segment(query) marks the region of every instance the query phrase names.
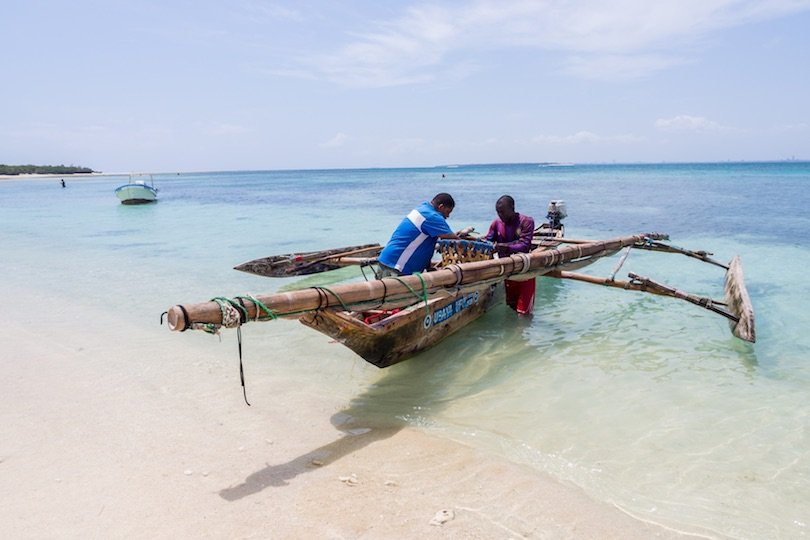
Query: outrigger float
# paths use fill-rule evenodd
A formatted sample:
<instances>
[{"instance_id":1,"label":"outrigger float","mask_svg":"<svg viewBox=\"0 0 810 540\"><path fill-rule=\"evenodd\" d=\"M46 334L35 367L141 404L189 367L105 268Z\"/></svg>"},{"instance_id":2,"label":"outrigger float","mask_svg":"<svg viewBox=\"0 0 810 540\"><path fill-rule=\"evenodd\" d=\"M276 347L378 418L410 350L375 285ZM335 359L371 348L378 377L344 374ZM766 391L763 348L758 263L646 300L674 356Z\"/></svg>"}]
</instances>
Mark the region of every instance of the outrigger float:
<instances>
[{"instance_id":1,"label":"outrigger float","mask_svg":"<svg viewBox=\"0 0 810 540\"><path fill-rule=\"evenodd\" d=\"M549 208L549 222L541 225L535 232L532 252L493 258L492 245L478 240L439 241L436 249L442 253L442 261L436 270L412 275L341 284L329 288L320 286L269 295L220 297L204 303L176 305L167 310L167 324L172 331L195 329L217 334L221 328L236 328L251 321L264 321L286 318L295 319L341 343L375 366L384 368L415 356L475 320L504 299L504 281L533 279L538 276L566 279L681 299L725 317L734 336L749 342L755 342L754 312L744 282L740 259L736 255L727 265L712 259L711 253L682 249L666 243L668 235L660 233L639 234L598 241L566 239L560 218L566 216L554 200ZM628 280L616 280L615 276L632 249L682 254L725 269L725 292L723 301L694 295L633 273L628 274ZM239 265L234 269L269 277L305 275L329 271L347 266L373 267L382 246L377 243L320 251L289 254L262 258ZM611 277L595 277L574 272L625 249Z\"/></svg>"}]
</instances>

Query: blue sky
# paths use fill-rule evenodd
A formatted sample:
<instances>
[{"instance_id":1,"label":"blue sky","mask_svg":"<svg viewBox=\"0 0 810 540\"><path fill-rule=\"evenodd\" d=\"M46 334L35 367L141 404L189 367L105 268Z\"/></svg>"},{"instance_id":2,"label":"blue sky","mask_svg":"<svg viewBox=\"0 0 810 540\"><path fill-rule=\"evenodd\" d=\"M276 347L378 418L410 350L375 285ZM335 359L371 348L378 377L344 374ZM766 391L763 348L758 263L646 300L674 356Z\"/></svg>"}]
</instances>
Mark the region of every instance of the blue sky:
<instances>
[{"instance_id":1,"label":"blue sky","mask_svg":"<svg viewBox=\"0 0 810 540\"><path fill-rule=\"evenodd\" d=\"M198 0L31 0L6 3L2 9L0 164L76 164L104 171L159 172L258 169L383 167L506 162L641 162L810 159L810 0L647 0L445 1L441 2Z\"/></svg>"}]
</instances>

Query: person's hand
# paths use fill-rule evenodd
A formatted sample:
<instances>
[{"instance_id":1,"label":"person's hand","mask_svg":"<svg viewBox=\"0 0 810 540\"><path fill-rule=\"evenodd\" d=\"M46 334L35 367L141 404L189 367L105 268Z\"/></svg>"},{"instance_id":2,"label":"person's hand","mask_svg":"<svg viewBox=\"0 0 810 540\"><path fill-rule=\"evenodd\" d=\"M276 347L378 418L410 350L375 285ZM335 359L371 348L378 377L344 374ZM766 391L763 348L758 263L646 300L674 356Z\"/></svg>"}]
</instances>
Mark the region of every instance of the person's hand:
<instances>
[{"instance_id":1,"label":"person's hand","mask_svg":"<svg viewBox=\"0 0 810 540\"><path fill-rule=\"evenodd\" d=\"M474 230L475 230L474 226L468 226L454 233L458 236L462 238L469 237Z\"/></svg>"}]
</instances>

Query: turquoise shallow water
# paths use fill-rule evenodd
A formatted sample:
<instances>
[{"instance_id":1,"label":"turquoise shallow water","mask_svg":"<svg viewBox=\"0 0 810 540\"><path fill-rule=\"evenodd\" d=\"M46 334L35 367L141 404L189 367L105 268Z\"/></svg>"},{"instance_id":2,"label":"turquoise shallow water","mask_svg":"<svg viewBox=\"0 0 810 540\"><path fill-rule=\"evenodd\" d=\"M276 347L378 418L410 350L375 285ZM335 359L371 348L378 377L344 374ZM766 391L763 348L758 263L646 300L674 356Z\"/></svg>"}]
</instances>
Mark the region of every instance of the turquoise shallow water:
<instances>
[{"instance_id":1,"label":"turquoise shallow water","mask_svg":"<svg viewBox=\"0 0 810 540\"><path fill-rule=\"evenodd\" d=\"M784 163L539 166L535 164L442 167L411 169L200 173L155 176L161 202L151 206L123 207L112 192L126 177L67 178L66 190L54 178L0 181L0 294L17 299L26 292L95 310L114 310L116 320L133 327L132 340L143 348L143 335L169 335L159 324L159 314L173 304L203 301L214 296L266 292L301 284L296 279L269 280L232 271L235 264L268 254L385 241L405 212L440 191L452 192L457 202L450 225L484 230L493 216L496 197L508 192L517 199L517 209L542 220L549 199L564 199L568 204L567 235L604 238L649 231L669 232L675 245L712 251L720 261L740 254L757 317L758 342L753 346L732 338L725 320L683 302L541 278L535 318L520 320L501 307L418 358L380 371L291 320L245 327L246 370L256 376L307 378L306 392L328 392L344 400L358 422L411 425L488 450L543 471L637 517L681 529L739 538L794 538L807 536L810 518L810 418L806 401L810 387L810 316L804 304L810 293L809 163ZM676 255L632 253L619 275L632 271L699 294L722 297L722 270ZM191 346L219 346L225 363L236 360L233 334L223 337L224 348L210 335L171 335ZM56 322L79 336L89 325L66 316ZM306 279L305 285L352 277L351 270ZM608 275L617 261L614 257L586 270L593 275ZM160 339L142 363L160 363ZM254 395L254 408L273 405Z\"/></svg>"}]
</instances>

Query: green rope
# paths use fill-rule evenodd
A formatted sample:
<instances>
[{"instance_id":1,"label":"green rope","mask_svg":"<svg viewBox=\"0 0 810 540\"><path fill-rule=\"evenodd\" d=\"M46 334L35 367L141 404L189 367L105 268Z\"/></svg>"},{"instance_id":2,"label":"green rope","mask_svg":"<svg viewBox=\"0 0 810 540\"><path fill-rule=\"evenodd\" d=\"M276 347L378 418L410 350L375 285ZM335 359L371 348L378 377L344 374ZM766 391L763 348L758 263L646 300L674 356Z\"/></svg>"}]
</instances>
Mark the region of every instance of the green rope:
<instances>
[{"instance_id":1,"label":"green rope","mask_svg":"<svg viewBox=\"0 0 810 540\"><path fill-rule=\"evenodd\" d=\"M211 299L211 300L219 305L222 316L222 326L229 328L240 326L242 322L247 320L247 309L238 302L234 300L224 297L216 297Z\"/></svg>"},{"instance_id":2,"label":"green rope","mask_svg":"<svg viewBox=\"0 0 810 540\"><path fill-rule=\"evenodd\" d=\"M209 334L218 335L222 327L228 328L239 327L243 321L249 320L248 310L239 300L250 300L256 307L257 311L256 320L275 320L279 318L278 314L256 298L250 295L237 296L233 299L225 297L217 297L210 299L219 305L222 316L222 323L192 323L188 329L201 330ZM429 303L427 284L421 273L413 273L419 278L422 286L421 293L416 291L399 277L391 277L398 281L418 299L424 301L426 308ZM340 295L328 288L319 286L311 288L331 294L340 304L345 311L352 311L349 306ZM286 315L298 315L312 310L304 310L286 313ZM266 315L259 315L262 311ZM356 302L361 305L364 302Z\"/></svg>"},{"instance_id":3,"label":"green rope","mask_svg":"<svg viewBox=\"0 0 810 540\"><path fill-rule=\"evenodd\" d=\"M418 276L420 280L422 285L422 294L417 293L415 290L406 283L399 277L394 276L393 279L395 279L408 289L415 297L424 301L427 308L428 303L428 299L427 288L426 283L420 272L416 272L412 275Z\"/></svg>"},{"instance_id":4,"label":"green rope","mask_svg":"<svg viewBox=\"0 0 810 540\"><path fill-rule=\"evenodd\" d=\"M278 319L278 315L272 310L259 300L251 295L248 295L242 296L236 296L236 299L243 299L251 301L256 307L257 312L255 320L269 319L274 320ZM260 310L265 312L267 314L266 317L260 317Z\"/></svg>"},{"instance_id":5,"label":"green rope","mask_svg":"<svg viewBox=\"0 0 810 540\"><path fill-rule=\"evenodd\" d=\"M218 335L221 326L213 323L192 323L189 329L197 330L201 330L209 334Z\"/></svg>"}]
</instances>

